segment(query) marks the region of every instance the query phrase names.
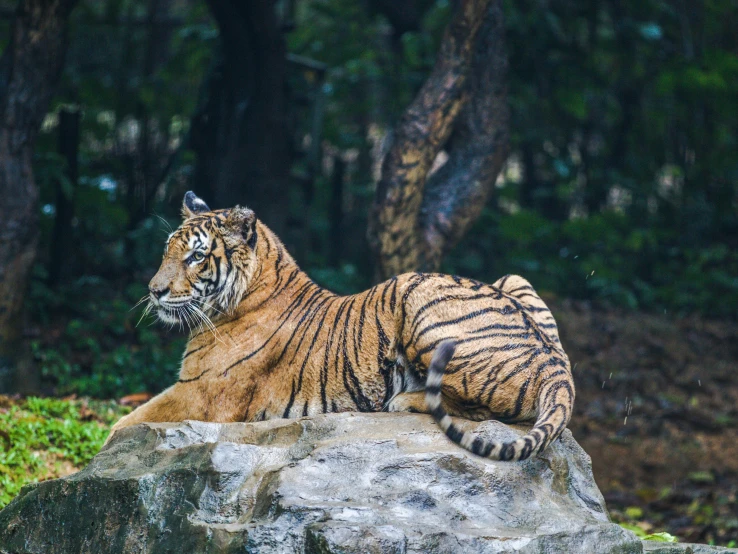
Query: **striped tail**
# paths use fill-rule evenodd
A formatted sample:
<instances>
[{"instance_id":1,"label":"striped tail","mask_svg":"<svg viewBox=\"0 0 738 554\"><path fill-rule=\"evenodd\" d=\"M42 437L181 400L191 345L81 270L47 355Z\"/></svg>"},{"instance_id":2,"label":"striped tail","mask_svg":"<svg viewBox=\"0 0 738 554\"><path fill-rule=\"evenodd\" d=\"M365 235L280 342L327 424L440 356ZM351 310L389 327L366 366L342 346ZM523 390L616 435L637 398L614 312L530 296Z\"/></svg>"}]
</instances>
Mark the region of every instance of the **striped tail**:
<instances>
[{"instance_id":1,"label":"striped tail","mask_svg":"<svg viewBox=\"0 0 738 554\"><path fill-rule=\"evenodd\" d=\"M508 443L486 441L470 432L463 432L453 423L452 419L444 409L441 400L441 385L446 366L454 355L456 344L451 340L445 340L439 344L433 355L428 371L426 386L426 402L431 414L450 440L476 455L502 461L520 461L536 455L544 450L563 431L570 420L574 397L574 389L570 371L560 369L545 377L539 391L539 417L531 431L520 439Z\"/></svg>"}]
</instances>

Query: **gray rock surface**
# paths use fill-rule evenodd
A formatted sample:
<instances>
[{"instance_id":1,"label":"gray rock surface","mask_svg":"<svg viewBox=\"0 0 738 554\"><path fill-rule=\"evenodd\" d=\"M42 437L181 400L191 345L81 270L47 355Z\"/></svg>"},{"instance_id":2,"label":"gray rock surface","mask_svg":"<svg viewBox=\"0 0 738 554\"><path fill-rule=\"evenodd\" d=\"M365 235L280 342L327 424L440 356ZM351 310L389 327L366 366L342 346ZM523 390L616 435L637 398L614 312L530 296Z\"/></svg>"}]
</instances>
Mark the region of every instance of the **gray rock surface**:
<instances>
[{"instance_id":1,"label":"gray rock surface","mask_svg":"<svg viewBox=\"0 0 738 554\"><path fill-rule=\"evenodd\" d=\"M641 553L644 545L634 535L609 521L604 501L593 479L590 460L568 431L539 458L520 463L495 462L473 456L447 440L428 416L409 414L336 414L292 420L276 420L252 424L218 424L197 422L141 425L123 430L84 470L69 477L29 486L0 513L0 554L200 553L499 553ZM491 421L470 425L489 439L513 440L526 430Z\"/></svg>"},{"instance_id":2,"label":"gray rock surface","mask_svg":"<svg viewBox=\"0 0 738 554\"><path fill-rule=\"evenodd\" d=\"M719 554L738 553L738 549L718 547L700 544L684 543L667 543L651 541L644 541L644 553L651 554Z\"/></svg>"}]
</instances>

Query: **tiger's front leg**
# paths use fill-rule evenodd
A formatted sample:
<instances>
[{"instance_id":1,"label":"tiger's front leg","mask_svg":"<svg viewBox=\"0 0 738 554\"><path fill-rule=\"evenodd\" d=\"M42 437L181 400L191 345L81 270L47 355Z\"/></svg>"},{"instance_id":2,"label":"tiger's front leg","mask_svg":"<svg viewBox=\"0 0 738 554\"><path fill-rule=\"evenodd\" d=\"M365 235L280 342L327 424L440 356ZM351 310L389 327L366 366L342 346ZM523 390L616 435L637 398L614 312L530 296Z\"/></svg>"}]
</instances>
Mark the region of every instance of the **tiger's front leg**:
<instances>
[{"instance_id":1,"label":"tiger's front leg","mask_svg":"<svg viewBox=\"0 0 738 554\"><path fill-rule=\"evenodd\" d=\"M164 391L119 420L113 427L106 441L106 445L116 432L123 428L146 422L179 422L189 419L198 420L205 420L208 411L207 395L196 386L190 383L177 383Z\"/></svg>"}]
</instances>

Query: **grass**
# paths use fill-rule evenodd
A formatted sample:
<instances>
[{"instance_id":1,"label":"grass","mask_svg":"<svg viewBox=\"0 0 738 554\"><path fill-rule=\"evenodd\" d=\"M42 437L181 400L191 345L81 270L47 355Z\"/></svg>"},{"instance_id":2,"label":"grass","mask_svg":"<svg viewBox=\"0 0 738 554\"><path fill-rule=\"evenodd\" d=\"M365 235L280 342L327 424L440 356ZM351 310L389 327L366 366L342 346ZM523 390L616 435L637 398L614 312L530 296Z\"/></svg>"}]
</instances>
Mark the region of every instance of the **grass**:
<instances>
[{"instance_id":1,"label":"grass","mask_svg":"<svg viewBox=\"0 0 738 554\"><path fill-rule=\"evenodd\" d=\"M82 469L100 449L113 423L131 409L119 405L114 401L70 400L32 397L18 400L0 395L0 510L9 503L26 484L65 476Z\"/></svg>"}]
</instances>

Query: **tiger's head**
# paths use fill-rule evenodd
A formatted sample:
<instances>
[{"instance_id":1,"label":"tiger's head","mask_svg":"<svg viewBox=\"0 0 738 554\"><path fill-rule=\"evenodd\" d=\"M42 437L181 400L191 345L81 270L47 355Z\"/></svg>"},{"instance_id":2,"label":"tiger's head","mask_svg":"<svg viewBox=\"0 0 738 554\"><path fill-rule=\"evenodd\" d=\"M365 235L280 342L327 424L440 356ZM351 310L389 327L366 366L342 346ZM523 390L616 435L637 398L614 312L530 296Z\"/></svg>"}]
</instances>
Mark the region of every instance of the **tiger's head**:
<instances>
[{"instance_id":1,"label":"tiger's head","mask_svg":"<svg viewBox=\"0 0 738 554\"><path fill-rule=\"evenodd\" d=\"M155 308L159 319L169 324L184 323L191 327L208 323L214 315L231 313L246 293L256 263L257 220L253 211L247 208L237 206L231 209L211 210L206 203L190 191L185 194L182 209L183 223L168 238L160 268L149 284L149 309Z\"/></svg>"}]
</instances>

